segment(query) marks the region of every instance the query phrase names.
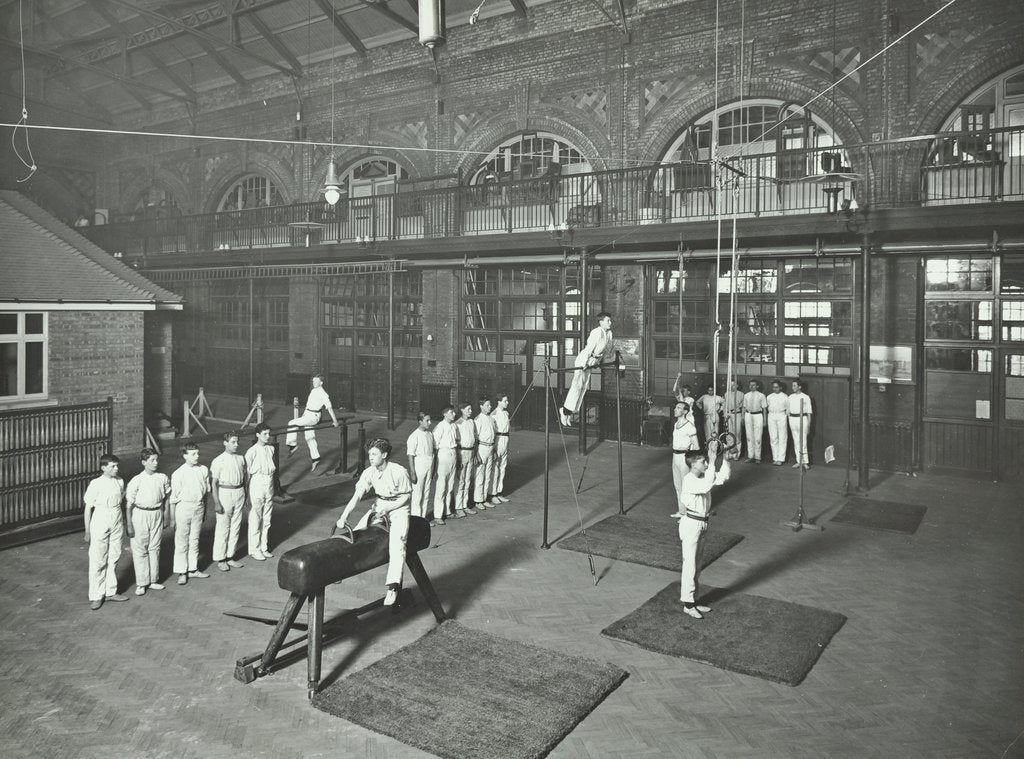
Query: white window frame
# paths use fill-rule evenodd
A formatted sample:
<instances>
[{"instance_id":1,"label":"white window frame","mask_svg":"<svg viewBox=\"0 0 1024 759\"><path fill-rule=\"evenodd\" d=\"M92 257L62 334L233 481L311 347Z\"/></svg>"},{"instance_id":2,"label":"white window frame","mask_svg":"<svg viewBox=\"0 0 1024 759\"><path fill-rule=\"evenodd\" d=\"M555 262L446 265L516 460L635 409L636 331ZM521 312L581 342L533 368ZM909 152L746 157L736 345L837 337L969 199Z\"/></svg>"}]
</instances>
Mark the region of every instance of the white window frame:
<instances>
[{"instance_id":1,"label":"white window frame","mask_svg":"<svg viewBox=\"0 0 1024 759\"><path fill-rule=\"evenodd\" d=\"M21 401L43 400L47 399L49 390L48 381L48 316L46 312L30 311L26 312L14 312L17 318L17 334L0 334L0 344L17 344L17 386L15 395L0 395L0 406ZM27 393L25 372L26 362L25 352L27 343L38 343L42 342L42 393ZM42 316L42 334L26 334L26 316L31 314Z\"/></svg>"}]
</instances>

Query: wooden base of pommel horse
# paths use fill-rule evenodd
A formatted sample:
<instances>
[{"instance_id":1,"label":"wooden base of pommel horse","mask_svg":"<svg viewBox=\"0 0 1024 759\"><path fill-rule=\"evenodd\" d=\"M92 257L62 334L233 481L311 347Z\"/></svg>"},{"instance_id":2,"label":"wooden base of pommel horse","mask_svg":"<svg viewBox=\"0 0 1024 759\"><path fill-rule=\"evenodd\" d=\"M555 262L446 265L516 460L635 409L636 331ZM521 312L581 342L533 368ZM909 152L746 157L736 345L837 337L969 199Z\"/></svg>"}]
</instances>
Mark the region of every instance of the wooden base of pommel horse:
<instances>
[{"instance_id":1,"label":"wooden base of pommel horse","mask_svg":"<svg viewBox=\"0 0 1024 759\"><path fill-rule=\"evenodd\" d=\"M237 660L234 675L237 680L247 684L271 672L280 651L306 642L308 674L307 681L307 696L311 699L318 689L320 681L324 638L324 606L326 586L388 564L388 533L382 529L371 527L352 533L353 543L335 537L315 542L289 550L280 557L278 565L278 585L291 593L264 652ZM447 618L417 552L430 546L430 528L428 520L411 516L406 548L406 564L439 624ZM302 606L308 600L308 622L306 634L286 643L285 638L295 623ZM382 598L345 614L346 618L356 617L384 605Z\"/></svg>"}]
</instances>

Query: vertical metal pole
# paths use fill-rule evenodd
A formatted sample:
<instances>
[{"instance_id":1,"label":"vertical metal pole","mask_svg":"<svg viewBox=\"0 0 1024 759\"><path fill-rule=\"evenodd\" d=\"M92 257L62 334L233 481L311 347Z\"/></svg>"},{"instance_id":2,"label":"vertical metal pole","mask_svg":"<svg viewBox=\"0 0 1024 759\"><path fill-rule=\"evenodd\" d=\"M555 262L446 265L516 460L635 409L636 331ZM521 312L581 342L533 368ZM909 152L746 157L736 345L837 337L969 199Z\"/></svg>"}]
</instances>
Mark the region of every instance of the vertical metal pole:
<instances>
[{"instance_id":1,"label":"vertical metal pole","mask_svg":"<svg viewBox=\"0 0 1024 759\"><path fill-rule=\"evenodd\" d=\"M860 352L860 413L859 417L860 435L858 458L858 491L867 492L870 487L869 452L869 406L870 376L870 301L871 285L870 235L866 231L862 238L861 261L862 280L861 285L861 329Z\"/></svg>"},{"instance_id":2,"label":"vertical metal pole","mask_svg":"<svg viewBox=\"0 0 1024 759\"><path fill-rule=\"evenodd\" d=\"M255 344L254 337L254 280L251 271L248 279L249 301L249 388L248 399L253 399L255 395L254 382L255 365L254 348Z\"/></svg>"},{"instance_id":3,"label":"vertical metal pole","mask_svg":"<svg viewBox=\"0 0 1024 759\"><path fill-rule=\"evenodd\" d=\"M307 610L308 614L307 641L307 696L311 701L318 688L321 675L322 656L325 590L322 586L313 594L308 597Z\"/></svg>"},{"instance_id":4,"label":"vertical metal pole","mask_svg":"<svg viewBox=\"0 0 1024 759\"><path fill-rule=\"evenodd\" d=\"M106 421L107 453L113 453L114 417L114 400L112 396L107 396ZM186 405L187 408L187 400Z\"/></svg>"},{"instance_id":5,"label":"vertical metal pole","mask_svg":"<svg viewBox=\"0 0 1024 759\"><path fill-rule=\"evenodd\" d=\"M543 409L544 417L544 426L545 438L544 461L543 502L543 532L542 549L550 548L548 541L549 486L549 472L550 464L549 460L550 444L550 417L552 409L550 407L550 346L545 342L544 376L545 380Z\"/></svg>"},{"instance_id":6,"label":"vertical metal pole","mask_svg":"<svg viewBox=\"0 0 1024 759\"><path fill-rule=\"evenodd\" d=\"M341 431L341 452L340 463L341 471L348 471L348 426L346 421L342 420L340 427Z\"/></svg>"},{"instance_id":7,"label":"vertical metal pole","mask_svg":"<svg viewBox=\"0 0 1024 759\"><path fill-rule=\"evenodd\" d=\"M588 279L587 258L587 249L583 247L580 251L579 264L581 281L580 294L581 292L580 322L581 336L580 351L586 346L588 337L587 320ZM587 414L587 402L586 397L590 378L589 373L585 378L586 385L582 395L579 419L579 453L582 455L586 453L587 445L587 434L586 430ZM589 368L583 371L590 372Z\"/></svg>"},{"instance_id":8,"label":"vertical metal pole","mask_svg":"<svg viewBox=\"0 0 1024 759\"><path fill-rule=\"evenodd\" d=\"M358 465L358 472L360 473L366 469L366 438L365 423L360 421L360 425L358 437L359 444Z\"/></svg>"},{"instance_id":9,"label":"vertical metal pole","mask_svg":"<svg viewBox=\"0 0 1024 759\"><path fill-rule=\"evenodd\" d=\"M394 270L393 265L388 273L389 294L388 299L388 351L387 355L388 365L388 410L387 425L389 430L394 429L395 424L394 403Z\"/></svg>"},{"instance_id":10,"label":"vertical metal pole","mask_svg":"<svg viewBox=\"0 0 1024 759\"><path fill-rule=\"evenodd\" d=\"M617 441L618 475L619 497L619 515L624 514L623 479L622 454L621 413L621 387L622 364L620 352L616 350L615 384L616 388L616 411L617 423L616 427Z\"/></svg>"}]
</instances>

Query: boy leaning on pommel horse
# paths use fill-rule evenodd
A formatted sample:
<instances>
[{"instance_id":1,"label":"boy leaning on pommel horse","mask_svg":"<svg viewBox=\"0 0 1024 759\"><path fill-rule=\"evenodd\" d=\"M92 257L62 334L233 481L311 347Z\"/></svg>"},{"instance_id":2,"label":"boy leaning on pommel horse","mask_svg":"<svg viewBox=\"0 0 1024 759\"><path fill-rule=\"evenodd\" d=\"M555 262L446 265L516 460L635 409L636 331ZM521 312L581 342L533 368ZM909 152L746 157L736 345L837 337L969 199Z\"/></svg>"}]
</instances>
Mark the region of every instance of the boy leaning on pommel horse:
<instances>
[{"instance_id":1,"label":"boy leaning on pommel horse","mask_svg":"<svg viewBox=\"0 0 1024 759\"><path fill-rule=\"evenodd\" d=\"M412 485L408 472L404 467L388 460L392 447L387 439L379 438L370 442L366 447L370 466L362 472L356 484L353 494L336 523L338 528L347 528L347 519L359 501L370 489L374 490L376 498L372 507L360 520L355 529L361 530L386 518L389 523L389 560L386 579L386 591L384 605L394 605L401 586L406 553L406 544L409 526Z\"/></svg>"}]
</instances>

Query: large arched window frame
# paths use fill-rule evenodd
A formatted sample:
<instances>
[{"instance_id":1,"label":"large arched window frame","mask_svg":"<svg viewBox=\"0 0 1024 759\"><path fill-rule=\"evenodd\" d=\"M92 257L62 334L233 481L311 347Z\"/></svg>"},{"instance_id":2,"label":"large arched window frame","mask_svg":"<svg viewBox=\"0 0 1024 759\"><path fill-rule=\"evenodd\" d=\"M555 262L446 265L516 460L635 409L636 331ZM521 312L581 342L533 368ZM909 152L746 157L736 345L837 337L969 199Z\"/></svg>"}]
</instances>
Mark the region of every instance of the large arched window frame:
<instances>
[{"instance_id":1,"label":"large arched window frame","mask_svg":"<svg viewBox=\"0 0 1024 759\"><path fill-rule=\"evenodd\" d=\"M249 174L242 177L232 184L222 197L217 208L217 212L241 210L253 208L284 205L283 195L275 184L267 177L257 174Z\"/></svg>"},{"instance_id":2,"label":"large arched window frame","mask_svg":"<svg viewBox=\"0 0 1024 759\"><path fill-rule=\"evenodd\" d=\"M491 175L500 179L509 178L515 180L539 177L545 174L550 164L559 164L562 174L573 174L586 173L592 170L589 162L578 147L560 136L546 132L526 132L511 137L498 146L480 165L470 179L470 184L483 184L486 176Z\"/></svg>"},{"instance_id":3,"label":"large arched window frame","mask_svg":"<svg viewBox=\"0 0 1024 759\"><path fill-rule=\"evenodd\" d=\"M382 156L371 156L359 160L345 169L339 178L343 195L354 198L393 194L398 183L409 178L407 169L392 159Z\"/></svg>"}]
</instances>

